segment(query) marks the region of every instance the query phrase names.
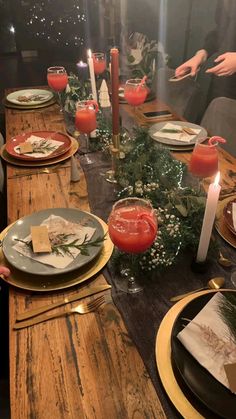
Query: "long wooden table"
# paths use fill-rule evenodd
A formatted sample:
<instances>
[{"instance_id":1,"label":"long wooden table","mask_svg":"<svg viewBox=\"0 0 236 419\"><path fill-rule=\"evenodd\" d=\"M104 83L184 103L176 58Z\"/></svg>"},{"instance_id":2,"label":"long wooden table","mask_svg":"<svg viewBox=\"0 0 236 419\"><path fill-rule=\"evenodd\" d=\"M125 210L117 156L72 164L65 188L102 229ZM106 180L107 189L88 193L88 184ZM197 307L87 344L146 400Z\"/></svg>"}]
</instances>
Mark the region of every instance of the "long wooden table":
<instances>
[{"instance_id":1,"label":"long wooden table","mask_svg":"<svg viewBox=\"0 0 236 419\"><path fill-rule=\"evenodd\" d=\"M9 292L10 334L10 386L11 418L53 419L112 418L162 418L166 417L159 399L138 352L128 335L121 316L113 304L107 304L102 311L82 316L63 317L18 331L13 330L17 313L46 304L73 294L79 287L73 287L62 292L34 293L18 289L10 286ZM80 168L81 182L70 183L70 167L60 168L54 173L35 175L31 177L12 178L15 173L25 169L7 165L7 188L8 222L10 224L21 217L46 208L71 207L89 211L86 181ZM64 122L57 105L33 111L25 111L6 109L6 127L7 139L23 131L44 130L65 131ZM236 160L223 151L220 151L220 166L223 182L228 187L234 185L229 171L234 169ZM153 108L163 109L163 105L157 102L144 105L146 110ZM178 153L178 157L187 163L190 153ZM105 278L101 274L93 281L100 284L105 283ZM124 108L132 117L133 111L124 104Z\"/></svg>"}]
</instances>

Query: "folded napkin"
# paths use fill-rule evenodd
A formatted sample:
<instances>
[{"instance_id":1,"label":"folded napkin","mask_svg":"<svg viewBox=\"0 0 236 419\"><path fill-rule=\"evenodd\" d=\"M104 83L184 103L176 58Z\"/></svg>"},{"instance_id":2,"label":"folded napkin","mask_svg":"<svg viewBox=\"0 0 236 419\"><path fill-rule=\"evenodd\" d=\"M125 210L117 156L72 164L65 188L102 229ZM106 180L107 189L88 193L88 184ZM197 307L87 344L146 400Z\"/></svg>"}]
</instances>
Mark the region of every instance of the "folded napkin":
<instances>
[{"instance_id":1,"label":"folded napkin","mask_svg":"<svg viewBox=\"0 0 236 419\"><path fill-rule=\"evenodd\" d=\"M67 244L76 241L76 245L82 244L86 237L86 240L90 240L95 232L95 228L90 227L70 222L59 216L51 215L40 224L48 226L49 237L52 245L52 241L57 245L62 242L60 234L64 236L63 240L63 244ZM80 250L73 247L69 248L70 253L65 253L60 249L60 253L46 253L38 254L34 253L29 246L21 242L17 242L13 247L16 251L25 256L44 264L52 266L56 268L62 269L66 267L80 254ZM29 242L31 239L31 235L23 238L24 242Z\"/></svg>"},{"instance_id":2,"label":"folded napkin","mask_svg":"<svg viewBox=\"0 0 236 419\"><path fill-rule=\"evenodd\" d=\"M232 204L232 217L234 230L236 231L236 204L234 201Z\"/></svg>"},{"instance_id":3,"label":"folded napkin","mask_svg":"<svg viewBox=\"0 0 236 419\"><path fill-rule=\"evenodd\" d=\"M229 388L228 380L224 368L225 364L232 364L236 362L236 345L231 335L230 330L219 314L219 304L226 302L226 298L220 293L216 293L211 299L197 315L177 336L185 347L199 363L209 371L212 375L214 377L225 386Z\"/></svg>"},{"instance_id":4,"label":"folded napkin","mask_svg":"<svg viewBox=\"0 0 236 419\"><path fill-rule=\"evenodd\" d=\"M62 145L64 144L63 142L51 139L50 136L46 139L38 136L32 135L25 141L31 143L33 147L34 151L31 153L24 153L24 155L29 156L35 158L41 158L49 156L51 154ZM14 146L14 151L19 154L20 154L20 149L18 144L15 148Z\"/></svg>"},{"instance_id":5,"label":"folded napkin","mask_svg":"<svg viewBox=\"0 0 236 419\"><path fill-rule=\"evenodd\" d=\"M182 131L183 127L183 126L169 122L164 125L160 130L156 131L153 135L158 138L162 138L174 140L186 143L188 143L195 138L197 134L199 134L201 130L201 129L191 129L194 133L195 135L191 134L191 135L186 132ZM182 132L176 132L170 133L172 132L165 132L161 130L178 130Z\"/></svg>"}]
</instances>

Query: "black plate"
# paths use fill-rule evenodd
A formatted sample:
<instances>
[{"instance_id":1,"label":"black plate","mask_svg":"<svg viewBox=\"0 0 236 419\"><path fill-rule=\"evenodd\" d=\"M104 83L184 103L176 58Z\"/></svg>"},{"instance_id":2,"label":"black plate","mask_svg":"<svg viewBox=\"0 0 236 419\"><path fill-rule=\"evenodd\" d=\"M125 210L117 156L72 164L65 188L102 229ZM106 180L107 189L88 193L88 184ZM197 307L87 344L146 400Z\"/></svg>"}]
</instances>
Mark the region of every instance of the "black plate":
<instances>
[{"instance_id":1,"label":"black plate","mask_svg":"<svg viewBox=\"0 0 236 419\"><path fill-rule=\"evenodd\" d=\"M193 319L212 297L212 294L208 294L199 297L191 301L181 312L177 318L173 327L171 341L172 357L172 361L187 386L197 398L209 408L213 412L225 419L236 419L236 395L232 394L228 389L219 382L204 368L197 362L193 356L189 353L178 339L177 335L183 328L183 324L182 317Z\"/></svg>"}]
</instances>

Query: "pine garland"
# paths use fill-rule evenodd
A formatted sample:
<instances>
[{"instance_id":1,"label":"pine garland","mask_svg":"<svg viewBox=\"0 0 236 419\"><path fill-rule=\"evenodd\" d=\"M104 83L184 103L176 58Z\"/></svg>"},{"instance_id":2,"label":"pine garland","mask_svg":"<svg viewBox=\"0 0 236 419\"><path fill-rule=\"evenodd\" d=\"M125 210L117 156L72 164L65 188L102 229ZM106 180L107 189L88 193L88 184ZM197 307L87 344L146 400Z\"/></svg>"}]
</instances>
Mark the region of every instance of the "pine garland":
<instances>
[{"instance_id":1,"label":"pine garland","mask_svg":"<svg viewBox=\"0 0 236 419\"><path fill-rule=\"evenodd\" d=\"M231 333L231 337L233 338L235 345L236 343L236 293L224 293L224 299L221 300L218 307L218 312L220 316L225 323L228 327Z\"/></svg>"}]
</instances>

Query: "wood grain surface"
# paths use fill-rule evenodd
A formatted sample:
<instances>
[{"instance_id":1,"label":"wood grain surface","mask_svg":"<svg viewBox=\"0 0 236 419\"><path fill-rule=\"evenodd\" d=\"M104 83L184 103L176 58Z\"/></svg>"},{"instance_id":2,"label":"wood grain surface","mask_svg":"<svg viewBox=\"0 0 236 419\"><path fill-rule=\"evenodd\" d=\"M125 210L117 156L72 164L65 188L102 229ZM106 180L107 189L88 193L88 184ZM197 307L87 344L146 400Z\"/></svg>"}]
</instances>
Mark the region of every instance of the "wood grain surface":
<instances>
[{"instance_id":1,"label":"wood grain surface","mask_svg":"<svg viewBox=\"0 0 236 419\"><path fill-rule=\"evenodd\" d=\"M9 296L10 346L10 398L12 419L57 419L110 418L115 419L136 418L165 418L165 414L140 356L128 335L120 314L112 303L106 305L98 312L85 315L70 315L17 331L12 329L17 313L52 302L77 292L78 287L61 292L39 293L32 293L10 287ZM89 210L86 181L80 167L81 175L81 182L74 183L70 182L70 168L60 168L54 173L14 178L14 174L26 169L7 165L7 190L8 220L9 224L21 217L46 208L65 207L72 207L84 210ZM33 111L21 111L13 109L6 109L6 128L7 140L22 131L43 130L65 131L63 119L56 104L46 108ZM100 273L91 283L101 284L106 281ZM56 310L65 310L62 307Z\"/></svg>"}]
</instances>

